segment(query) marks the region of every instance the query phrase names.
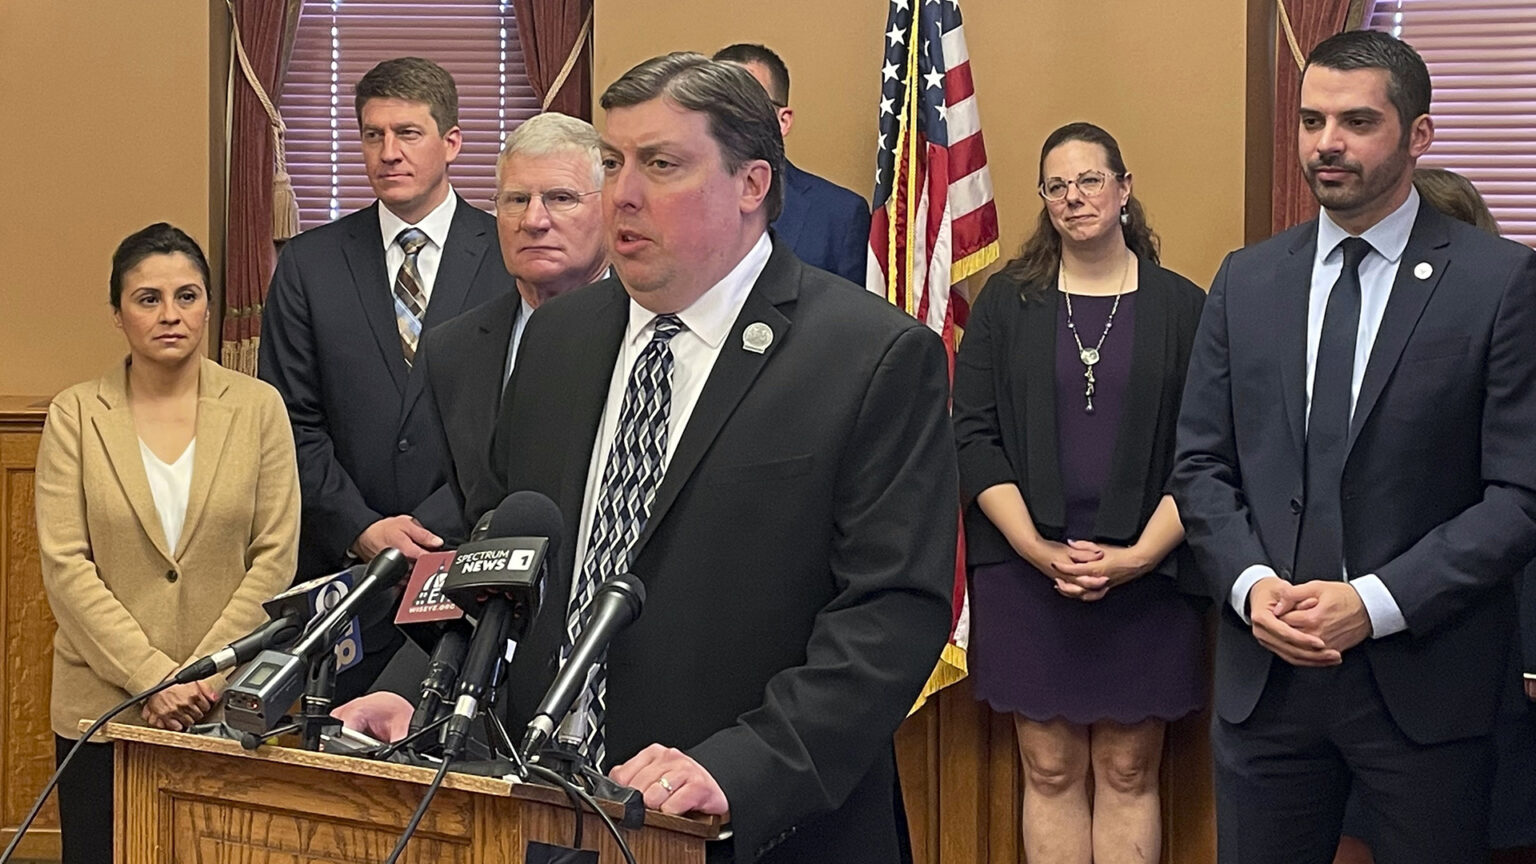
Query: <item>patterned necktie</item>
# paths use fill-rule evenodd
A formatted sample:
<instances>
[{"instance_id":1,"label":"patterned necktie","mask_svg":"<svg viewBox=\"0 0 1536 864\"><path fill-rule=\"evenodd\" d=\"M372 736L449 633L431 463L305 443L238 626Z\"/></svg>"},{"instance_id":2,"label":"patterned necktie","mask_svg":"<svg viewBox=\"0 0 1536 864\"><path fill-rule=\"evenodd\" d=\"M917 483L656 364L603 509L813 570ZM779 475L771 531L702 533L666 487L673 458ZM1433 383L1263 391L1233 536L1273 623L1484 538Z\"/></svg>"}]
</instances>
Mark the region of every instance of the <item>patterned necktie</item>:
<instances>
[{"instance_id":1,"label":"patterned necktie","mask_svg":"<svg viewBox=\"0 0 1536 864\"><path fill-rule=\"evenodd\" d=\"M1329 294L1316 357L1306 435L1304 505L1299 532L1295 571L1295 581L1338 580L1343 577L1344 557L1342 533L1341 481L1352 413L1352 393L1357 338L1361 305L1361 287L1358 268L1372 246L1361 238L1349 237L1341 242L1344 258L1342 271Z\"/></svg>"},{"instance_id":2,"label":"patterned necktie","mask_svg":"<svg viewBox=\"0 0 1536 864\"><path fill-rule=\"evenodd\" d=\"M613 442L606 461L589 540L569 606L562 662L567 658L583 627L583 613L601 583L614 576L628 572L630 551L643 528L662 475L668 439L673 356L669 341L685 327L674 314L656 317L654 335L638 357L627 384ZM603 737L606 691L606 658L601 658L590 674L578 710L585 709L584 736L580 751L602 771L606 754Z\"/></svg>"},{"instance_id":3,"label":"patterned necktie","mask_svg":"<svg viewBox=\"0 0 1536 864\"><path fill-rule=\"evenodd\" d=\"M404 261L397 274L394 286L394 304L398 330L407 366L412 366L421 331L427 299L423 291L418 265L418 255L428 242L427 234L418 228L407 228L397 236L396 241L405 252Z\"/></svg>"}]
</instances>

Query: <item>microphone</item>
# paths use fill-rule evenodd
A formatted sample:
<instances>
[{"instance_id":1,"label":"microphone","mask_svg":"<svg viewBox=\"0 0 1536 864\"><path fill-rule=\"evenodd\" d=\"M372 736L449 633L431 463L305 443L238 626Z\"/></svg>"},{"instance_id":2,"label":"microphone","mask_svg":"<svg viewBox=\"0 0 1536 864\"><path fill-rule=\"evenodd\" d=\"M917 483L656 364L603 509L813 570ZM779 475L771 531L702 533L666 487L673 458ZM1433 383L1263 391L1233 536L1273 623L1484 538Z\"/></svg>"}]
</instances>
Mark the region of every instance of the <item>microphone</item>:
<instances>
[{"instance_id":1,"label":"microphone","mask_svg":"<svg viewBox=\"0 0 1536 864\"><path fill-rule=\"evenodd\" d=\"M411 600L402 606L395 620L396 626L429 655L427 671L421 683L421 693L410 723L409 732L416 733L437 718L441 705L452 700L474 623L465 619L464 612L442 593L442 587L456 552L431 553L418 559L405 593ZM491 510L482 515L467 538L472 543L487 539L496 510Z\"/></svg>"},{"instance_id":2,"label":"microphone","mask_svg":"<svg viewBox=\"0 0 1536 864\"><path fill-rule=\"evenodd\" d=\"M481 524L485 525L484 539L461 545L443 583L443 594L477 620L457 682L455 707L444 734L444 758L456 758L462 751L469 727L491 685L497 663L503 658L508 637L521 638L539 603L545 571L544 562L558 554L562 524L561 512L547 496L526 490L509 495Z\"/></svg>"},{"instance_id":3,"label":"microphone","mask_svg":"<svg viewBox=\"0 0 1536 864\"><path fill-rule=\"evenodd\" d=\"M285 648L300 636L308 621L330 607L348 591L362 569L360 565L353 570L308 580L293 586L264 601L262 605L270 620L224 648L198 660L179 671L173 678L173 684L183 684L202 680L248 662L263 650ZM356 656L338 659L339 670L356 662ZM354 631L358 621L354 618Z\"/></svg>"},{"instance_id":4,"label":"microphone","mask_svg":"<svg viewBox=\"0 0 1536 864\"><path fill-rule=\"evenodd\" d=\"M297 616L303 621L312 621L337 604L365 575L366 565L358 564L342 571L301 582L262 603L270 618L276 619L288 616ZM375 601L366 603L351 620L336 641L337 673L358 664L362 657L361 633L363 628L375 625L394 609L393 597L381 597Z\"/></svg>"},{"instance_id":5,"label":"microphone","mask_svg":"<svg viewBox=\"0 0 1536 864\"><path fill-rule=\"evenodd\" d=\"M311 658L328 648L366 601L371 601L376 593L382 596L389 589L396 586L409 572L410 562L398 549L385 548L368 564L362 580L319 620L312 623L306 632L293 647L291 652L302 657ZM357 617L381 619L393 605L392 601L371 604L368 617L358 613Z\"/></svg>"},{"instance_id":6,"label":"microphone","mask_svg":"<svg viewBox=\"0 0 1536 864\"><path fill-rule=\"evenodd\" d=\"M250 633L230 643L226 647L198 660L179 671L173 678L175 684L184 684L202 680L250 661L262 651L287 646L300 636L305 621L303 617L296 615L288 615L267 622Z\"/></svg>"},{"instance_id":7,"label":"microphone","mask_svg":"<svg viewBox=\"0 0 1536 864\"><path fill-rule=\"evenodd\" d=\"M399 584L409 570L409 560L395 548L384 549L368 564L362 579L331 608L313 619L295 644L286 651L262 650L231 683L225 694L226 723L237 730L262 734L276 727L280 718L302 693L310 665L324 652L331 649L336 638L350 624L353 617L383 619L399 590Z\"/></svg>"},{"instance_id":8,"label":"microphone","mask_svg":"<svg viewBox=\"0 0 1536 864\"><path fill-rule=\"evenodd\" d=\"M572 651L547 691L525 733L521 747L524 756L531 757L546 745L586 686L591 669L605 653L613 638L640 616L645 599L645 586L632 574L622 574L607 580L598 590L590 602L585 625L573 646Z\"/></svg>"},{"instance_id":9,"label":"microphone","mask_svg":"<svg viewBox=\"0 0 1536 864\"><path fill-rule=\"evenodd\" d=\"M429 653L427 672L421 683L421 694L411 721L410 732L417 732L435 719L442 704L451 701L472 628L463 611L443 594L442 588L456 552L428 553L418 558L404 592L405 599L395 617L395 624L410 640Z\"/></svg>"}]
</instances>

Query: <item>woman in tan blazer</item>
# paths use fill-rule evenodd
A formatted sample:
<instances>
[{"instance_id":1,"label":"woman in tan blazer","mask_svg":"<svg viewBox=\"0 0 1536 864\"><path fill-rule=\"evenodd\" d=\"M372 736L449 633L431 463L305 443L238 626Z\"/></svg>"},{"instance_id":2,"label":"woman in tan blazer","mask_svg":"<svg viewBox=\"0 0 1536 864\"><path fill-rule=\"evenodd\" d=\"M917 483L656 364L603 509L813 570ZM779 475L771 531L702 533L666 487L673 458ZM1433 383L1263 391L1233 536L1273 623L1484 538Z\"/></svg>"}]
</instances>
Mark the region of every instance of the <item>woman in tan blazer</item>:
<instances>
[{"instance_id":1,"label":"woman in tan blazer","mask_svg":"<svg viewBox=\"0 0 1536 864\"><path fill-rule=\"evenodd\" d=\"M222 647L266 620L260 602L288 586L295 572L299 501L293 440L283 403L272 386L205 360L203 339L209 317L208 264L196 242L173 226L158 222L126 238L114 253L110 292L114 318L130 349L124 364L101 379L76 385L53 399L38 454L35 499L44 584L58 628L54 642L51 718L60 760L79 737L81 719L94 719L133 693L150 688L190 661ZM112 754L109 744L85 744L58 786L65 863L111 861ZM149 700L129 718L172 731L188 728L212 708L223 680L175 686Z\"/></svg>"}]
</instances>

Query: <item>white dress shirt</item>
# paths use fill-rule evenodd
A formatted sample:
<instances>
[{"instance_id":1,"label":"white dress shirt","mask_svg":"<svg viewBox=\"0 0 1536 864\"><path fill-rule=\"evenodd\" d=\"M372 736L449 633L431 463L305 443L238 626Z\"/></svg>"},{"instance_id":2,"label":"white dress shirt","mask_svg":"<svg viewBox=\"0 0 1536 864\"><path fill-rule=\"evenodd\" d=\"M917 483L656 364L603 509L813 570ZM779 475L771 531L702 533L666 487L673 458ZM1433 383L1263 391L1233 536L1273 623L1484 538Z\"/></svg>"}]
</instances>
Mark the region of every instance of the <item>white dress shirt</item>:
<instances>
[{"instance_id":1,"label":"white dress shirt","mask_svg":"<svg viewBox=\"0 0 1536 864\"><path fill-rule=\"evenodd\" d=\"M530 316L535 311L525 298L520 298L519 309L513 328L504 367L502 385L505 387L515 366L516 356Z\"/></svg>"},{"instance_id":2,"label":"white dress shirt","mask_svg":"<svg viewBox=\"0 0 1536 864\"><path fill-rule=\"evenodd\" d=\"M1413 188L1403 204L1359 236L1372 246L1360 264L1361 302L1351 386L1351 408L1352 412L1399 267L1416 219L1421 197ZM1339 243L1351 236L1323 210L1318 221L1318 236L1310 286L1307 331L1306 372L1307 415L1308 419L1319 344L1329 295L1343 268L1343 253ZM1373 639L1406 630L1406 621L1397 602L1375 573L1349 580L1347 570L1343 576L1359 595L1371 622ZM1260 579L1277 575L1269 565L1252 565L1241 573L1231 592L1230 603L1245 622L1249 622L1247 603L1252 586Z\"/></svg>"},{"instance_id":3,"label":"white dress shirt","mask_svg":"<svg viewBox=\"0 0 1536 864\"><path fill-rule=\"evenodd\" d=\"M188 505L196 442L195 438L172 464L164 462L140 439L141 455L157 513L159 517L169 552L174 556L183 529Z\"/></svg>"},{"instance_id":4,"label":"white dress shirt","mask_svg":"<svg viewBox=\"0 0 1536 864\"><path fill-rule=\"evenodd\" d=\"M751 290L766 265L773 246L765 232L738 265L690 306L677 314L686 329L676 334L669 342L674 358L668 434L662 466L663 477L707 379L722 350L746 350L739 345L732 347L723 345ZM630 299L629 321L611 379L597 438L590 458L575 551L576 578L571 581L575 591L589 542L604 471L616 434L623 398L633 366L654 333L656 316Z\"/></svg>"},{"instance_id":5,"label":"white dress shirt","mask_svg":"<svg viewBox=\"0 0 1536 864\"><path fill-rule=\"evenodd\" d=\"M413 225L404 221L380 201L378 209L379 220L389 282L391 291L405 259L405 252L397 241L398 235L409 227L419 228L427 235L428 241L417 254L417 265L424 299L429 303L444 245L448 237L458 197L451 187L446 199L419 222Z\"/></svg>"}]
</instances>

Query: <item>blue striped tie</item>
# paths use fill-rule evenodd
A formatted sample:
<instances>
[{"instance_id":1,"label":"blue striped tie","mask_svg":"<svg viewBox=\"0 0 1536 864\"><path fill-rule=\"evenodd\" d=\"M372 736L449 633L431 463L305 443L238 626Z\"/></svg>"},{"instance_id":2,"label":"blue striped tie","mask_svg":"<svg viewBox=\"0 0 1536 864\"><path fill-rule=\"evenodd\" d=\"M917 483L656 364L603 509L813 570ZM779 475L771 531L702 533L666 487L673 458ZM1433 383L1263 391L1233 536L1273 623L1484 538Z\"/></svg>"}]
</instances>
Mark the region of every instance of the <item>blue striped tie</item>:
<instances>
[{"instance_id":1,"label":"blue striped tie","mask_svg":"<svg viewBox=\"0 0 1536 864\"><path fill-rule=\"evenodd\" d=\"M685 327L675 315L659 315L654 321L654 336L642 351L633 368L625 391L614 440L607 457L587 549L568 609L567 638L563 646L562 661L567 658L584 625L585 611L596 590L606 579L629 571L631 549L643 528L663 472L668 439L673 354L668 342ZM585 710L585 734L580 750L601 771L606 755L603 733L606 693L606 657L591 670L581 703Z\"/></svg>"}]
</instances>

